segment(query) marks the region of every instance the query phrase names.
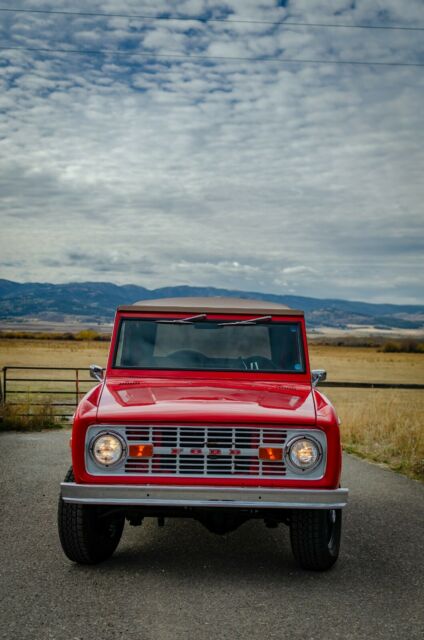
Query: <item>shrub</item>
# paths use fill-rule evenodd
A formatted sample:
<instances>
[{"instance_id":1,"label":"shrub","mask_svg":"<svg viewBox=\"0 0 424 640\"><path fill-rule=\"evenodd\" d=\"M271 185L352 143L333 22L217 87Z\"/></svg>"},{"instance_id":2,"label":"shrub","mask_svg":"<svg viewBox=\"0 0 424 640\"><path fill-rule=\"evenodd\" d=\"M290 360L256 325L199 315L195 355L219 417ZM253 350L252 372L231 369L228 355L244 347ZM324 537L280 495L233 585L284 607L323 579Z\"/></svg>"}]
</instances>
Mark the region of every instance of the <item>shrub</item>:
<instances>
[{"instance_id":1,"label":"shrub","mask_svg":"<svg viewBox=\"0 0 424 640\"><path fill-rule=\"evenodd\" d=\"M75 334L75 339L81 341L89 341L100 340L100 336L98 332L91 329L84 329Z\"/></svg>"},{"instance_id":2,"label":"shrub","mask_svg":"<svg viewBox=\"0 0 424 640\"><path fill-rule=\"evenodd\" d=\"M12 405L8 403L0 404L0 431L9 431L13 430L24 431L39 431L45 429L54 429L61 428L64 424L56 414L55 416L54 408L50 403L46 403L41 406L32 407L29 402Z\"/></svg>"},{"instance_id":3,"label":"shrub","mask_svg":"<svg viewBox=\"0 0 424 640\"><path fill-rule=\"evenodd\" d=\"M386 343L382 347L381 351L385 353L397 353L401 352L401 346L399 342L390 341Z\"/></svg>"},{"instance_id":4,"label":"shrub","mask_svg":"<svg viewBox=\"0 0 424 640\"><path fill-rule=\"evenodd\" d=\"M384 344L381 351L385 353L424 353L424 343L413 340L402 340L398 341L389 341Z\"/></svg>"},{"instance_id":5,"label":"shrub","mask_svg":"<svg viewBox=\"0 0 424 640\"><path fill-rule=\"evenodd\" d=\"M51 332L14 331L0 331L0 339L35 340L57 340L72 341L76 340L83 341L87 340L90 341L109 341L111 337L110 334L100 334L96 331L90 329L86 329L76 333L68 332L61 333Z\"/></svg>"}]
</instances>

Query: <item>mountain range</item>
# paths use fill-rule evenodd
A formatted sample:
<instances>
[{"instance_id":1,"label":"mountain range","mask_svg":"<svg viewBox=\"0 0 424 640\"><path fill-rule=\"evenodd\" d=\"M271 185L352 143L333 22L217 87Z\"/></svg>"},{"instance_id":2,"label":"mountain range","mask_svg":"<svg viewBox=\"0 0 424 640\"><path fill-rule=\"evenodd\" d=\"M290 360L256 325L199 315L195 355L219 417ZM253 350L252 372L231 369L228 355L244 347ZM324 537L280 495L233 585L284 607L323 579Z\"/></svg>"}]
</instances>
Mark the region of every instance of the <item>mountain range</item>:
<instances>
[{"instance_id":1,"label":"mountain range","mask_svg":"<svg viewBox=\"0 0 424 640\"><path fill-rule=\"evenodd\" d=\"M0 279L0 320L35 319L58 322L71 319L86 321L110 322L113 318L116 307L122 304L131 304L140 300L171 297L192 296L233 296L251 299L260 299L285 304L291 307L304 310L309 328L322 327L344 328L354 325L372 326L382 330L393 329L424 329L424 305L405 305L374 303L336 299L320 299L309 297L240 291L210 287L174 286L152 289L134 285L118 285L107 282L90 282L61 284L39 283L21 283Z\"/></svg>"}]
</instances>

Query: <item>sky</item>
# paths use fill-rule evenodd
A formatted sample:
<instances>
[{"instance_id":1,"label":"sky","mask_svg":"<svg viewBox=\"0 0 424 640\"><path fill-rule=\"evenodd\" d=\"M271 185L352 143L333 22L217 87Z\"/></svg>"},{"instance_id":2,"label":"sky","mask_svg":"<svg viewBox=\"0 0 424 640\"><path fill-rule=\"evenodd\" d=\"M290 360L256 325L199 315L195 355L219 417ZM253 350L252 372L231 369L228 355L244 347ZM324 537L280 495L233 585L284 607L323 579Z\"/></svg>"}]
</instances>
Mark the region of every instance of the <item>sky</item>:
<instances>
[{"instance_id":1,"label":"sky","mask_svg":"<svg viewBox=\"0 0 424 640\"><path fill-rule=\"evenodd\" d=\"M0 60L0 277L20 281L48 282L99 281L155 287L187 284L276 293L400 303L423 303L424 187L424 67L374 65L369 62L424 63L423 31L293 26L290 22L354 25L424 27L423 0L293 0L163 1L73 0L0 2L0 8L67 11L183 18L179 20L0 12ZM281 59L331 61L327 64L281 62ZM86 53L30 51L24 49L80 50ZM360 65L331 64L343 60L365 62Z\"/></svg>"}]
</instances>

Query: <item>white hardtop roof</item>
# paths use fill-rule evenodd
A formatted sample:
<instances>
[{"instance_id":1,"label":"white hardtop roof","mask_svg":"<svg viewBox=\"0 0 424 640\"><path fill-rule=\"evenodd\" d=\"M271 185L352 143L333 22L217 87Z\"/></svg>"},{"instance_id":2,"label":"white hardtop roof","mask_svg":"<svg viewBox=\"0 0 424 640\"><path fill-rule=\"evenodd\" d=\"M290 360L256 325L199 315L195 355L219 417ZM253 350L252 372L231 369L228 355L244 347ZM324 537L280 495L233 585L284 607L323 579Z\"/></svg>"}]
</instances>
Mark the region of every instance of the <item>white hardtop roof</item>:
<instances>
[{"instance_id":1,"label":"white hardtop roof","mask_svg":"<svg viewBox=\"0 0 424 640\"><path fill-rule=\"evenodd\" d=\"M131 305L121 306L117 310L124 312L152 312L169 313L216 313L278 315L304 315L302 311L292 309L285 305L263 300L215 296L217 297L196 297L164 298L152 300L142 300Z\"/></svg>"}]
</instances>

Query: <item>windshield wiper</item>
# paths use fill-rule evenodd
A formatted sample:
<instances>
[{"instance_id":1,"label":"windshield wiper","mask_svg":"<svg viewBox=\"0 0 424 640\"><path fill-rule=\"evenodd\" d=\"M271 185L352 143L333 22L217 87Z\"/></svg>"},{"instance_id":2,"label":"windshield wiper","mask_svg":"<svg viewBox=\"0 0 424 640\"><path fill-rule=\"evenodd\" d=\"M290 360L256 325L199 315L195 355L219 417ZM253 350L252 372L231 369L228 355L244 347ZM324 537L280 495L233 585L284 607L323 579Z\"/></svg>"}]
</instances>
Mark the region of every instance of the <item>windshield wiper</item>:
<instances>
[{"instance_id":1,"label":"windshield wiper","mask_svg":"<svg viewBox=\"0 0 424 640\"><path fill-rule=\"evenodd\" d=\"M204 313L180 319L162 319L156 320L157 323L174 324L189 324L195 321L205 319L207 315L208 314Z\"/></svg>"},{"instance_id":2,"label":"windshield wiper","mask_svg":"<svg viewBox=\"0 0 424 640\"><path fill-rule=\"evenodd\" d=\"M225 326L246 325L250 325L257 324L259 323L268 321L272 319L272 316L264 316L260 317L254 318L248 320L234 321L219 323L218 326Z\"/></svg>"},{"instance_id":3,"label":"windshield wiper","mask_svg":"<svg viewBox=\"0 0 424 640\"><path fill-rule=\"evenodd\" d=\"M171 324L188 324L192 323L196 321L203 320L208 316L204 313L179 319L160 319L156 320L156 323ZM273 316L263 316L246 320L225 322L217 323L218 328L219 327L241 325L252 325L271 320Z\"/></svg>"}]
</instances>

